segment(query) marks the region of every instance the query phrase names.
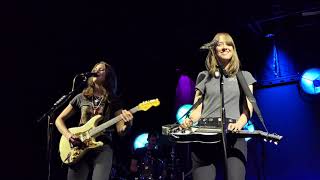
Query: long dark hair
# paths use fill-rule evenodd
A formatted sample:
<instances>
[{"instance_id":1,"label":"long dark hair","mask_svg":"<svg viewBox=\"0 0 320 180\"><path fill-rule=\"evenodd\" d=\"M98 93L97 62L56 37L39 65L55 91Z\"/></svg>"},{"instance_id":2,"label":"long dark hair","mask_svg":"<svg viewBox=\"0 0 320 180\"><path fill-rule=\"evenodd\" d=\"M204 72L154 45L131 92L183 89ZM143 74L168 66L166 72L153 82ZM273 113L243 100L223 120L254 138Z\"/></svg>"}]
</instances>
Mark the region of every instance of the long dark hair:
<instances>
[{"instance_id":1,"label":"long dark hair","mask_svg":"<svg viewBox=\"0 0 320 180\"><path fill-rule=\"evenodd\" d=\"M100 64L106 65L105 66L106 69L105 80L103 84L104 89L103 91L104 97L105 97L109 100L118 96L117 93L117 77L115 72L111 65L110 65L104 61L99 61L101 62L96 63L92 69L91 72L94 72L95 67ZM92 97L94 93L94 86L93 77L90 77L87 82L87 86L82 92L85 97L88 98Z\"/></svg>"}]
</instances>

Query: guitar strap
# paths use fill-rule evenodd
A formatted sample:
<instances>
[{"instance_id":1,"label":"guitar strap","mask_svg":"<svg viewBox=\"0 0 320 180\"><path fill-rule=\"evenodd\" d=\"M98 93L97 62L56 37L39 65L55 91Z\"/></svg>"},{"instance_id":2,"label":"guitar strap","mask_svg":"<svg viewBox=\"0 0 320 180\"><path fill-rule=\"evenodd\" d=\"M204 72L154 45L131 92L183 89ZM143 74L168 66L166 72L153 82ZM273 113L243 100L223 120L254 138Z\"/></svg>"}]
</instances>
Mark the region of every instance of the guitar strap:
<instances>
[{"instance_id":1,"label":"guitar strap","mask_svg":"<svg viewBox=\"0 0 320 180\"><path fill-rule=\"evenodd\" d=\"M241 87L246 96L253 106L253 108L262 124L266 131L267 133L268 131L266 127L262 116L259 108L256 102L256 100L248 86L248 85L243 75L242 71L238 71L238 74L237 72L236 76Z\"/></svg>"},{"instance_id":2,"label":"guitar strap","mask_svg":"<svg viewBox=\"0 0 320 180\"><path fill-rule=\"evenodd\" d=\"M179 120L185 117L188 117L189 119L190 113L191 111L195 109L203 102L203 98L206 92L206 90L204 87L204 91L201 97L202 98L200 98L194 103L193 104L191 108L182 116L181 116ZM206 81L205 82L204 84L206 84L209 80L210 77L211 79L210 75L206 77L204 78L206 79L202 79Z\"/></svg>"}]
</instances>

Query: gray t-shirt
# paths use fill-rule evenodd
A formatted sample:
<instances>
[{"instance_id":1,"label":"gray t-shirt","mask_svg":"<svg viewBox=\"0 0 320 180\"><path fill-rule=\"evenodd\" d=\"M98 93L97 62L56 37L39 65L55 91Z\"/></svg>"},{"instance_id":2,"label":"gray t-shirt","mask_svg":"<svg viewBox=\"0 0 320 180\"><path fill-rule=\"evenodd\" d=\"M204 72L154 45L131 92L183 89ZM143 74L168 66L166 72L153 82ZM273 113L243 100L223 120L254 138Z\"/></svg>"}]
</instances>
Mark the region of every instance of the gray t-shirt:
<instances>
[{"instance_id":1,"label":"gray t-shirt","mask_svg":"<svg viewBox=\"0 0 320 180\"><path fill-rule=\"evenodd\" d=\"M107 101L106 99L101 100L98 105L97 105L95 110L94 110L92 97L88 99L82 93L78 93L70 102L70 103L76 110L81 112L81 115L79 123L80 126L86 123L94 116L98 114L102 115L104 116L104 120L99 123L100 124L108 120L113 117L115 112L121 109L122 109L122 105L121 101L117 98L115 98L111 101Z\"/></svg>"},{"instance_id":2,"label":"gray t-shirt","mask_svg":"<svg viewBox=\"0 0 320 180\"><path fill-rule=\"evenodd\" d=\"M202 108L201 118L214 118L221 117L221 111L220 82L220 78L210 77L208 71L203 71L198 74L196 84L196 88L204 94L204 98ZM229 118L237 120L240 116L239 101L240 103L240 91L238 81L236 76L227 78L223 77L224 83L224 100L225 106L226 118ZM246 71L242 71L245 79L248 85L251 85L256 82L251 73Z\"/></svg>"}]
</instances>

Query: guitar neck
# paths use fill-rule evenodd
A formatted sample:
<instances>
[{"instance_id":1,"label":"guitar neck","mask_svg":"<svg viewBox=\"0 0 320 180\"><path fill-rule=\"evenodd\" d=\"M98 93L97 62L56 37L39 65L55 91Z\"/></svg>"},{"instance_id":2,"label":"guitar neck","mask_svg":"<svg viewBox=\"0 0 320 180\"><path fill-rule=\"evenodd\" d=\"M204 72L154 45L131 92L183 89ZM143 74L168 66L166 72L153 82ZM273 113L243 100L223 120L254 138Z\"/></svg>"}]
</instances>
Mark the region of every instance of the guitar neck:
<instances>
[{"instance_id":1,"label":"guitar neck","mask_svg":"<svg viewBox=\"0 0 320 180\"><path fill-rule=\"evenodd\" d=\"M122 120L121 115L119 115L113 118L114 119L109 120L106 122L92 129L89 133L91 137L95 137L97 135L105 129L115 124L121 120ZM129 110L132 114L136 113L139 109L138 106L135 107Z\"/></svg>"},{"instance_id":2,"label":"guitar neck","mask_svg":"<svg viewBox=\"0 0 320 180\"><path fill-rule=\"evenodd\" d=\"M270 134L266 132L264 132L260 130L249 131L247 130L241 130L239 131L234 133L229 131L227 133L228 135L235 136L239 138L256 137L262 137L268 139L279 140L283 139L281 138L283 137L275 134ZM193 133L200 133L198 134L205 133L221 133L221 129L215 129L217 128L210 129L212 128L206 129L208 128L193 128Z\"/></svg>"},{"instance_id":3,"label":"guitar neck","mask_svg":"<svg viewBox=\"0 0 320 180\"><path fill-rule=\"evenodd\" d=\"M258 130L251 131L245 130L239 130L241 131L234 132L228 131L227 134L229 135L233 135L239 137L239 138L250 137L264 136L266 135L262 132ZM212 129L198 128L193 129L195 130L194 133L220 133L222 132L221 129Z\"/></svg>"},{"instance_id":4,"label":"guitar neck","mask_svg":"<svg viewBox=\"0 0 320 180\"><path fill-rule=\"evenodd\" d=\"M252 137L261 136L261 133L259 131L255 131L251 132L247 130L241 130L235 133L237 137ZM232 134L232 133L233 132L229 133Z\"/></svg>"}]
</instances>

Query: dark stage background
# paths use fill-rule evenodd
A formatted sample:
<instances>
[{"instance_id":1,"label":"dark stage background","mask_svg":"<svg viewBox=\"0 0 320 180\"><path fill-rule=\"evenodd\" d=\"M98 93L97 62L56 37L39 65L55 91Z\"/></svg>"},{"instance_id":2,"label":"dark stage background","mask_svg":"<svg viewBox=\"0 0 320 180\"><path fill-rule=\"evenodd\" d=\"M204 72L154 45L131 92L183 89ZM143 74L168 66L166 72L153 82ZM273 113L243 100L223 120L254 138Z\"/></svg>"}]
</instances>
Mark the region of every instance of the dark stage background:
<instances>
[{"instance_id":1,"label":"dark stage background","mask_svg":"<svg viewBox=\"0 0 320 180\"><path fill-rule=\"evenodd\" d=\"M128 109L143 101L156 98L160 98L161 106L135 114L134 126L130 133L124 137L118 139L121 143L117 149L117 164L128 168L128 157L131 152L133 140L139 133L154 129L160 132L162 125L174 123L176 110L175 105L176 87L179 76L185 74L195 81L197 74L204 69L205 51L200 51L199 47L212 39L215 33L222 31L229 32L234 38L241 61L243 69L250 71L259 82L256 88L256 97L269 130L285 136L278 146L254 140L249 141L249 152L247 174L248 179L320 179L320 173L320 144L318 139L320 131L319 97L307 97L301 93L296 77L308 68L319 67L320 15L320 2L313 0L297 2L273 0L269 1L194 1L190 0L180 1L101 1L35 1L11 2L3 6L2 50L3 94L3 136L2 153L5 160L4 168L1 172L2 179L48 179L48 163L46 159L47 133L47 120L37 122L42 115L49 110L56 101L71 90L73 77L78 73L90 71L92 66L103 57L115 68L118 75L120 91ZM65 179L66 167L61 165L57 151L60 134L54 128L51 170L51 180ZM274 77L268 61L274 47L274 41L279 53L285 54L279 58L282 81ZM187 145L178 145L177 154L184 162L183 171L188 172L190 165ZM163 146L170 149L172 145L163 136L161 142ZM257 127L262 126L256 116L253 121ZM264 37L271 32L274 36L270 38Z\"/></svg>"}]
</instances>

